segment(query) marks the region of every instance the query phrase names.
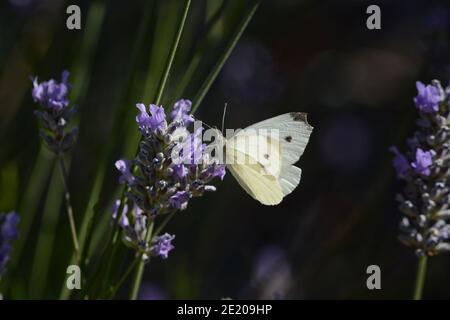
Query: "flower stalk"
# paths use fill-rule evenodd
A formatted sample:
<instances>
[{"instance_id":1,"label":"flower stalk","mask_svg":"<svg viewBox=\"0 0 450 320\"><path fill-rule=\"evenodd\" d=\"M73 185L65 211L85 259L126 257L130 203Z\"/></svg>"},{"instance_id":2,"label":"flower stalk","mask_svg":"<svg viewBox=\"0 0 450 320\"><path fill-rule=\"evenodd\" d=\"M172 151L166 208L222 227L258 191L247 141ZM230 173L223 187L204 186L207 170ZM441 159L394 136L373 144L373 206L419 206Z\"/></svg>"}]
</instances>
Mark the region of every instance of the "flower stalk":
<instances>
[{"instance_id":1,"label":"flower stalk","mask_svg":"<svg viewBox=\"0 0 450 320\"><path fill-rule=\"evenodd\" d=\"M420 256L419 259L418 268L416 276L415 287L413 299L416 300L421 300L422 298L426 275L427 260L428 260L427 256Z\"/></svg>"},{"instance_id":2,"label":"flower stalk","mask_svg":"<svg viewBox=\"0 0 450 320\"><path fill-rule=\"evenodd\" d=\"M137 266L131 288L130 295L130 300L136 300L138 296L139 291L142 280L143 275L145 266L144 252L137 254L136 258L137 262ZM152 238L152 236L154 224L154 220L152 219L149 224L145 240L149 243Z\"/></svg>"},{"instance_id":3,"label":"flower stalk","mask_svg":"<svg viewBox=\"0 0 450 320\"><path fill-rule=\"evenodd\" d=\"M68 81L69 75L69 71L62 71L61 82L52 79L39 83L37 77L32 78L33 87L32 92L32 97L34 101L40 105L40 109L35 111L36 117L40 120L41 126L40 135L43 140L49 149L55 154L58 159L63 181L66 207L74 249L78 262L80 257L80 251L75 222L68 185L68 175L64 160L64 154L72 148L76 140L78 132L78 128L76 127L70 130L66 130L70 119L74 114L77 109L69 107L68 95L71 86Z\"/></svg>"},{"instance_id":4,"label":"flower stalk","mask_svg":"<svg viewBox=\"0 0 450 320\"><path fill-rule=\"evenodd\" d=\"M66 209L70 226L71 233L73 245L77 260L78 262L80 259L80 251L78 238L76 226L72 207L70 194L68 186L68 176L67 171L64 160L63 154L58 155L59 163L63 179L64 191L65 197Z\"/></svg>"}]
</instances>

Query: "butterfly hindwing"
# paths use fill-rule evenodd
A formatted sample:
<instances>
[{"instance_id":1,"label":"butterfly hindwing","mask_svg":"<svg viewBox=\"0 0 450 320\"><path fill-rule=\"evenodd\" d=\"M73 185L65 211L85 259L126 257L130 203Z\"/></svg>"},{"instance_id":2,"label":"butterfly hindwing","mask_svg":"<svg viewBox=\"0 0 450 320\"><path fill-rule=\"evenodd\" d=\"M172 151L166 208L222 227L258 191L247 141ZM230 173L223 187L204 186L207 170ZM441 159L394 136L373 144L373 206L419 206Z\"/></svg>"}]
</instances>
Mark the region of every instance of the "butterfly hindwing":
<instances>
[{"instance_id":1,"label":"butterfly hindwing","mask_svg":"<svg viewBox=\"0 0 450 320\"><path fill-rule=\"evenodd\" d=\"M236 164L234 165L229 165L228 168L237 181L246 192L255 199L266 205L275 205L281 202L283 198L283 193L280 184L275 176L263 174L261 166L257 165L244 165Z\"/></svg>"}]
</instances>

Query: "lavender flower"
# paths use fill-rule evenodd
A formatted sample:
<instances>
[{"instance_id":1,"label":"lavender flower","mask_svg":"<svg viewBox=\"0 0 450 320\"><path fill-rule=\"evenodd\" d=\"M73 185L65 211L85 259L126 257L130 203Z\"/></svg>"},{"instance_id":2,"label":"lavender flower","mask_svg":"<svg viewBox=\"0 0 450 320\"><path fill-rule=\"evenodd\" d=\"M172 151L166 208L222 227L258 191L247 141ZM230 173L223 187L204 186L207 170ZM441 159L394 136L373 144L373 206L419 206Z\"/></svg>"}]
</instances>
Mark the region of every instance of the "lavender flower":
<instances>
[{"instance_id":1,"label":"lavender flower","mask_svg":"<svg viewBox=\"0 0 450 320\"><path fill-rule=\"evenodd\" d=\"M210 184L214 178L224 179L225 167L210 159L201 138L203 128L194 126L193 133L189 130L194 121L193 115L189 114L191 103L188 99L176 102L168 118L163 107L151 104L148 110L142 103L136 105L140 113L136 116L136 121L142 136L137 156L132 160L120 160L116 162L116 167L120 172L119 182L127 185L127 201L133 204L134 208L132 212L124 213L128 220L123 217L119 221L124 231L125 244L146 255L143 257L153 256L167 257L167 253L173 248L170 244L171 239L167 235L153 239L146 243L145 238L149 222L161 215L165 215L186 209L191 198L202 196L205 192L217 190Z\"/></svg>"},{"instance_id":2,"label":"lavender flower","mask_svg":"<svg viewBox=\"0 0 450 320\"><path fill-rule=\"evenodd\" d=\"M18 227L19 219L18 215L14 212L6 213L0 213L0 278L6 269L6 263L9 261L12 248L11 243L13 240L17 239L18 235Z\"/></svg>"},{"instance_id":3,"label":"lavender flower","mask_svg":"<svg viewBox=\"0 0 450 320\"><path fill-rule=\"evenodd\" d=\"M58 83L56 80L52 79L48 81L45 81L39 84L37 77L32 78L33 86L32 93L32 97L35 102L39 103L43 108L53 110L59 113L63 108L68 106L69 102L67 98L68 93L69 89L68 79L69 75L68 71L63 71L62 76L62 82Z\"/></svg>"},{"instance_id":4,"label":"lavender flower","mask_svg":"<svg viewBox=\"0 0 450 320\"><path fill-rule=\"evenodd\" d=\"M40 135L50 149L57 154L63 153L72 147L75 141L78 131L77 127L67 132L67 126L68 122L75 112L75 108L69 108L69 104L68 95L70 87L68 80L69 75L68 71L63 71L61 83L53 79L39 83L37 77L32 78L33 87L32 92L33 101L40 105L40 109L35 111L35 114L40 121L42 127L40 131Z\"/></svg>"},{"instance_id":5,"label":"lavender flower","mask_svg":"<svg viewBox=\"0 0 450 320\"><path fill-rule=\"evenodd\" d=\"M116 168L123 174L119 177L119 181L122 185L122 183L129 183L129 184L133 183L134 179L133 175L131 173L131 165L130 161L124 160L117 160L115 164Z\"/></svg>"},{"instance_id":6,"label":"lavender flower","mask_svg":"<svg viewBox=\"0 0 450 320\"><path fill-rule=\"evenodd\" d=\"M177 191L176 193L169 198L169 202L172 207L179 210L183 210L186 208L191 195L188 191Z\"/></svg>"},{"instance_id":7,"label":"lavender flower","mask_svg":"<svg viewBox=\"0 0 450 320\"><path fill-rule=\"evenodd\" d=\"M182 121L184 126L187 127L195 121L194 117L188 112L191 110L191 106L192 104L190 100L186 100L182 99L180 100L174 104L173 110L171 114L173 121Z\"/></svg>"},{"instance_id":8,"label":"lavender flower","mask_svg":"<svg viewBox=\"0 0 450 320\"><path fill-rule=\"evenodd\" d=\"M135 105L142 112L136 117L136 121L138 124L139 128L143 134L155 133L159 130L162 131L166 129L167 125L166 121L165 116L164 108L157 106L153 104L150 105L149 110L151 115L148 114L145 107L141 102Z\"/></svg>"},{"instance_id":9,"label":"lavender flower","mask_svg":"<svg viewBox=\"0 0 450 320\"><path fill-rule=\"evenodd\" d=\"M128 213L128 205L123 206L123 210L118 222L120 227L124 230L124 241L126 245L140 252L144 252L149 251L148 246L145 242L145 238L147 230L147 218L139 208L135 204L132 210ZM118 210L120 204L120 200L117 200L115 205L113 209L113 218L116 219L117 218Z\"/></svg>"},{"instance_id":10,"label":"lavender flower","mask_svg":"<svg viewBox=\"0 0 450 320\"><path fill-rule=\"evenodd\" d=\"M128 210L128 206L126 203L123 207L122 212L119 219L119 226L121 226L123 228L127 227L129 225L129 221L127 216ZM116 200L112 210L112 218L115 219L117 218L118 213L120 206L120 200Z\"/></svg>"},{"instance_id":11,"label":"lavender flower","mask_svg":"<svg viewBox=\"0 0 450 320\"><path fill-rule=\"evenodd\" d=\"M171 235L167 233L164 234L164 235L156 237L156 238L153 243L154 243L152 248L151 251L154 256L159 256L164 259L167 259L169 253L174 247L171 242L175 239L175 235Z\"/></svg>"},{"instance_id":12,"label":"lavender flower","mask_svg":"<svg viewBox=\"0 0 450 320\"><path fill-rule=\"evenodd\" d=\"M416 106L420 112L427 113L434 113L438 111L440 102L442 102L444 98L442 87L435 84L425 86L422 82L418 81L416 85L418 91L418 95L414 99Z\"/></svg>"},{"instance_id":13,"label":"lavender flower","mask_svg":"<svg viewBox=\"0 0 450 320\"><path fill-rule=\"evenodd\" d=\"M412 138L407 140L408 151L403 154L395 146L390 149L394 154L393 164L396 170L398 178L405 182L405 186L403 192L397 195L400 210L403 215L400 224L400 240L406 245L414 249L417 255L426 255L430 256L445 252L450 251L450 202L450 87L443 89L439 81L434 80L430 86L417 82L418 95L414 100L419 113L419 118L417 122L418 127Z\"/></svg>"},{"instance_id":14,"label":"lavender flower","mask_svg":"<svg viewBox=\"0 0 450 320\"><path fill-rule=\"evenodd\" d=\"M411 163L411 167L414 168L416 172L422 175L426 176L430 175L430 168L432 164L432 159L433 151L424 151L420 148L417 148L414 162Z\"/></svg>"}]
</instances>

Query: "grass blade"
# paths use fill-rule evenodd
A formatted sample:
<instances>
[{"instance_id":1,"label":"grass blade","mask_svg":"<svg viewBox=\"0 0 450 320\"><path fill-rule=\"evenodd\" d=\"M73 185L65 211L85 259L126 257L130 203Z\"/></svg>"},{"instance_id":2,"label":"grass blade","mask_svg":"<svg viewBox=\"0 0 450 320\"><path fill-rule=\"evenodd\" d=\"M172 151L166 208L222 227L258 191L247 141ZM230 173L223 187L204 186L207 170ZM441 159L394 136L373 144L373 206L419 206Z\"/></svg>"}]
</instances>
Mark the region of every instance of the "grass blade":
<instances>
[{"instance_id":1,"label":"grass blade","mask_svg":"<svg viewBox=\"0 0 450 320\"><path fill-rule=\"evenodd\" d=\"M202 102L208 91L222 69L225 63L241 37L248 25L256 11L261 1L257 1L251 8L239 26L217 62L212 70L204 82L196 95L193 100L192 113L194 113Z\"/></svg>"}]
</instances>

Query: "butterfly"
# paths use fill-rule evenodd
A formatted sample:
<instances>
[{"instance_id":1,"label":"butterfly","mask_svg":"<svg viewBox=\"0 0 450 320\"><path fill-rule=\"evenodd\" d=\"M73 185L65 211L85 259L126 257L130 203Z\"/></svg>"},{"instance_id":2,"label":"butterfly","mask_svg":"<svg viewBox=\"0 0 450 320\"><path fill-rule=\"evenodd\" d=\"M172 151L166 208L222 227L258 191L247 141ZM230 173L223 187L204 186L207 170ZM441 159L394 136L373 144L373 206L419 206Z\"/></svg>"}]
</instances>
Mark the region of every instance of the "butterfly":
<instances>
[{"instance_id":1,"label":"butterfly","mask_svg":"<svg viewBox=\"0 0 450 320\"><path fill-rule=\"evenodd\" d=\"M242 188L252 197L265 205L278 205L286 195L290 194L298 185L300 181L302 170L293 164L297 162L303 153L309 140L313 127L307 122L307 113L291 112L274 117L254 124L234 134L228 138L221 138L223 144L225 164Z\"/></svg>"}]
</instances>

